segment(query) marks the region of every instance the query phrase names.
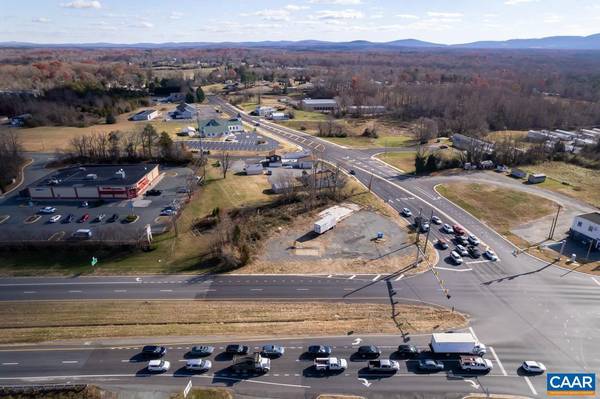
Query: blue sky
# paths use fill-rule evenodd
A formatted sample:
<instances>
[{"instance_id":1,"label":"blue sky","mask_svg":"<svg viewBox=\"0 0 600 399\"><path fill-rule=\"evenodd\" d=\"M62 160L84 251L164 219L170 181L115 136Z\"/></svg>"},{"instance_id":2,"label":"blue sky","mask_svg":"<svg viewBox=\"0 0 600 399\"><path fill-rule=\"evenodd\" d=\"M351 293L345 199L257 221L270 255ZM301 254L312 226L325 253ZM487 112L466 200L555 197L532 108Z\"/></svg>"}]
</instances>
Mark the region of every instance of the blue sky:
<instances>
[{"instance_id":1,"label":"blue sky","mask_svg":"<svg viewBox=\"0 0 600 399\"><path fill-rule=\"evenodd\" d=\"M293 40L312 39L336 41L358 40L385 41L408 38L451 44L482 40L498 40L559 35L585 35L600 33L600 0L341 0L176 0L5 0L0 9L0 41L25 41L51 43L111 42L120 43L147 42Z\"/></svg>"}]
</instances>

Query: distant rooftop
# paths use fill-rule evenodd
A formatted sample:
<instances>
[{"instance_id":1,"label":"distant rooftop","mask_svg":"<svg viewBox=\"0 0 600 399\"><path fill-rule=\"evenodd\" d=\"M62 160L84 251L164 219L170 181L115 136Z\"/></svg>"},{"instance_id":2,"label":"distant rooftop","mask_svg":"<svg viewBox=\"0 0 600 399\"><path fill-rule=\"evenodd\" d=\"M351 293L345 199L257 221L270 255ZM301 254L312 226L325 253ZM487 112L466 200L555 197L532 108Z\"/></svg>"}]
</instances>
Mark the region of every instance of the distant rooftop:
<instances>
[{"instance_id":1,"label":"distant rooftop","mask_svg":"<svg viewBox=\"0 0 600 399\"><path fill-rule=\"evenodd\" d=\"M333 105L337 106L337 101L334 99L306 99L302 100L302 102L307 105Z\"/></svg>"},{"instance_id":2,"label":"distant rooftop","mask_svg":"<svg viewBox=\"0 0 600 399\"><path fill-rule=\"evenodd\" d=\"M578 216L581 218L585 219L594 223L600 225L600 212L595 212L591 213L585 214Z\"/></svg>"},{"instance_id":3,"label":"distant rooftop","mask_svg":"<svg viewBox=\"0 0 600 399\"><path fill-rule=\"evenodd\" d=\"M75 186L79 187L104 185L108 186L113 185L133 185L158 165L152 164L136 164L134 165L90 165L76 166L62 169L38 181L31 186L36 187L50 186L59 187L71 187ZM124 177L120 174L116 173L120 171L124 172Z\"/></svg>"}]
</instances>

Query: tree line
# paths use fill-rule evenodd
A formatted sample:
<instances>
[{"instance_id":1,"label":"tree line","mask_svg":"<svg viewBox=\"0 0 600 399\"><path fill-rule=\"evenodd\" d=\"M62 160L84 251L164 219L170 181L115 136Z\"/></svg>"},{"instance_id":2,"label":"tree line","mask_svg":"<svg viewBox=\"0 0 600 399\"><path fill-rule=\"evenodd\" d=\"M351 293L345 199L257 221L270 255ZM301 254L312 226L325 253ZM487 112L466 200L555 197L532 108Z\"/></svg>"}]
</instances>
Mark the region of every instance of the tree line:
<instances>
[{"instance_id":1,"label":"tree line","mask_svg":"<svg viewBox=\"0 0 600 399\"><path fill-rule=\"evenodd\" d=\"M4 193L11 184L19 177L20 171L23 166L25 159L22 153L22 149L16 133L11 131L0 134L0 193Z\"/></svg>"}]
</instances>

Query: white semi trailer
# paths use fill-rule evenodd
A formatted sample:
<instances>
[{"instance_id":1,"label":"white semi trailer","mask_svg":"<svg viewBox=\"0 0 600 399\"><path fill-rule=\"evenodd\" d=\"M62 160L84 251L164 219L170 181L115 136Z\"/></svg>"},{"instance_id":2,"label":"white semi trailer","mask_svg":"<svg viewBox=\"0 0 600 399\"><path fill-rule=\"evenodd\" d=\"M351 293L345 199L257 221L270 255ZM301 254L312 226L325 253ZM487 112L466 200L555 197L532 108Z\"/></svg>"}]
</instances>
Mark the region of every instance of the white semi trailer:
<instances>
[{"instance_id":1,"label":"white semi trailer","mask_svg":"<svg viewBox=\"0 0 600 399\"><path fill-rule=\"evenodd\" d=\"M328 214L321 219L314 223L314 232L318 234L322 234L331 229L335 227L337 223L337 219L334 215Z\"/></svg>"},{"instance_id":2,"label":"white semi trailer","mask_svg":"<svg viewBox=\"0 0 600 399\"><path fill-rule=\"evenodd\" d=\"M468 354L482 356L486 353L486 346L478 341L471 333L433 333L430 345L433 352L437 353L460 354Z\"/></svg>"}]
</instances>

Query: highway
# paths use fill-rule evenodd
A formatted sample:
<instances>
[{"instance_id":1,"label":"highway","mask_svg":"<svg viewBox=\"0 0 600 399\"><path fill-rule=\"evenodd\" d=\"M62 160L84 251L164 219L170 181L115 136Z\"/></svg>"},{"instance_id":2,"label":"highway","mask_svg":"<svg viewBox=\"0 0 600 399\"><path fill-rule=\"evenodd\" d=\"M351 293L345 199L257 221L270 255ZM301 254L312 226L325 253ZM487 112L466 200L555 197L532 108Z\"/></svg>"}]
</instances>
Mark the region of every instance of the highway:
<instances>
[{"instance_id":1,"label":"highway","mask_svg":"<svg viewBox=\"0 0 600 399\"><path fill-rule=\"evenodd\" d=\"M448 223L459 223L496 251L500 261L468 260L458 268L447 261L448 251L440 251L440 262L434 266L450 295L447 299L431 272L415 276L389 275L331 275L309 276L294 275L260 276L231 275L221 276L157 276L0 279L0 301L114 299L260 299L389 302L390 290L396 291L395 299L401 302L435 304L454 308L471 316L471 328L480 340L492 348L487 356L494 362L494 370L486 376L458 376L451 361L444 372L434 375L416 374L409 361L395 377L362 379L361 364L353 362L344 374L325 378L311 375L308 363L301 359L301 352L311 343L317 341L336 345L336 355L350 357L356 337L279 340L288 348L284 358L274 361L273 369L268 375L256 378L238 379L224 371L225 363L215 362L215 369L205 375L193 377L194 383L230 386L241 394L263 397L310 397L313 392L334 392L364 394L370 397L455 397L468 392L510 393L534 397L545 397L545 377L521 376L517 368L525 359L544 362L550 372L597 372L600 368L600 347L596 341L600 327L600 279L576 272L571 272L526 255L514 256L512 245L483 223L437 194L434 180L409 177L371 157L374 152L343 148L312 136L261 120L261 127L273 134L312 150L321 158L348 171L353 170L357 179L398 211L404 207L428 216L432 212ZM175 368L165 375L148 377L139 363L129 361L140 347L134 343L114 350L110 344L92 342L89 347L36 346L29 348L0 348L0 381L7 384L30 383L34 381L91 381L106 386L146 389L150 386L168 390L183 386L189 377ZM399 337L360 337L367 342L381 345L388 356L403 338ZM166 358L178 366L190 341L174 345ZM210 101L221 106L225 112L238 114L238 110L216 97L210 97ZM411 341L424 347L429 337L411 337ZM449 237L432 225L432 238ZM252 124L255 118L242 114L243 120Z\"/></svg>"}]
</instances>

